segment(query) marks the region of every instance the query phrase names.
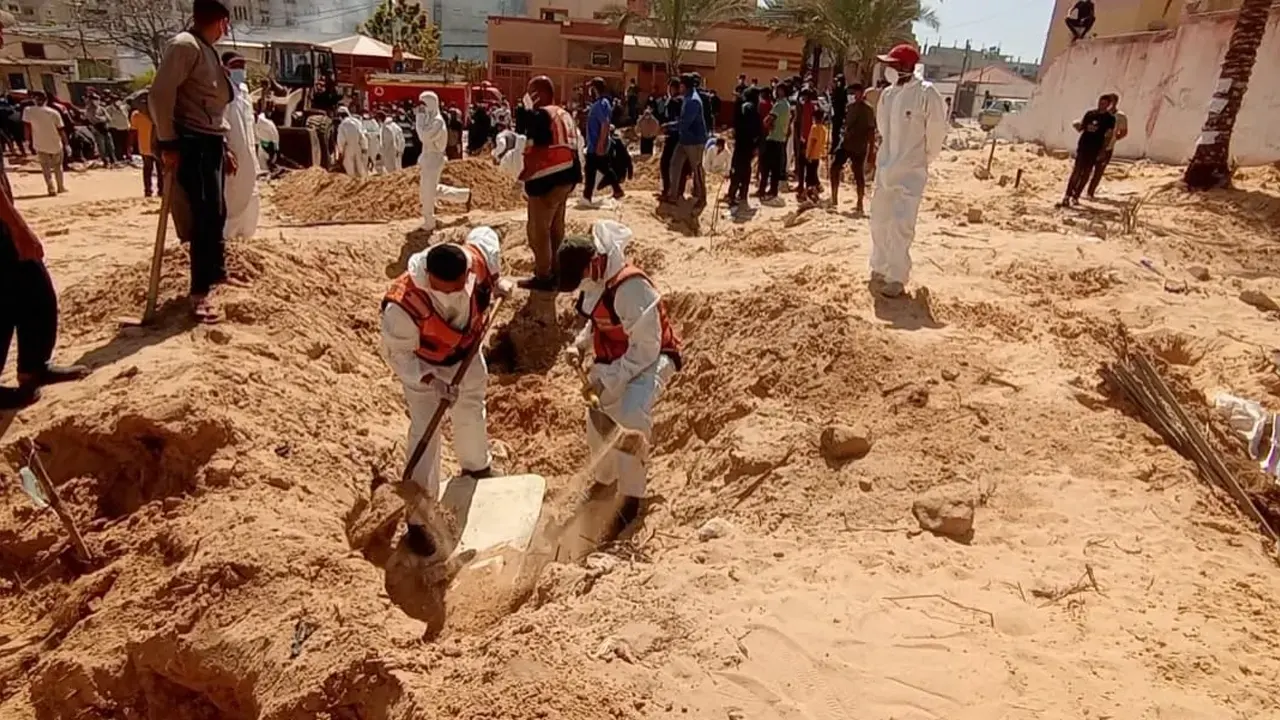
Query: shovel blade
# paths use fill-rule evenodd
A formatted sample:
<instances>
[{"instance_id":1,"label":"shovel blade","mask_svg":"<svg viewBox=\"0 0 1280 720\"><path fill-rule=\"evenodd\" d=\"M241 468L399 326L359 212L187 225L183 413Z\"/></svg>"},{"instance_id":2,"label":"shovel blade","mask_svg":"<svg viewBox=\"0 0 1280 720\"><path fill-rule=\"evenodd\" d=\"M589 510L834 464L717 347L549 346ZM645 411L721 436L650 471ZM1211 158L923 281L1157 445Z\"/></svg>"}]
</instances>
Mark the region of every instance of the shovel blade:
<instances>
[{"instance_id":1,"label":"shovel blade","mask_svg":"<svg viewBox=\"0 0 1280 720\"><path fill-rule=\"evenodd\" d=\"M598 433L605 437L607 437L613 433L618 425L605 413L597 408L589 408L588 413L590 421Z\"/></svg>"}]
</instances>

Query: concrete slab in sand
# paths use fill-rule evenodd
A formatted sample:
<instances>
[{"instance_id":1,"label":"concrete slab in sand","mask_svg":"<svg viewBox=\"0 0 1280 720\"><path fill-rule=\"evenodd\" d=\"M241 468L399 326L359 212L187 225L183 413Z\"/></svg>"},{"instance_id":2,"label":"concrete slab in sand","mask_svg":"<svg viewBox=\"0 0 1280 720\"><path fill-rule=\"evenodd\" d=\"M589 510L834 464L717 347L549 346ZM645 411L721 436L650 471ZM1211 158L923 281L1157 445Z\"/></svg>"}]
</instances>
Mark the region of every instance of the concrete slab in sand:
<instances>
[{"instance_id":1,"label":"concrete slab in sand","mask_svg":"<svg viewBox=\"0 0 1280 720\"><path fill-rule=\"evenodd\" d=\"M476 480L466 477L455 478L442 483L440 502L454 513L461 531L461 539L451 555L455 556L472 549L481 556L493 550L508 548L523 552L528 548L541 514L546 485L545 479L537 475L515 475Z\"/></svg>"}]
</instances>

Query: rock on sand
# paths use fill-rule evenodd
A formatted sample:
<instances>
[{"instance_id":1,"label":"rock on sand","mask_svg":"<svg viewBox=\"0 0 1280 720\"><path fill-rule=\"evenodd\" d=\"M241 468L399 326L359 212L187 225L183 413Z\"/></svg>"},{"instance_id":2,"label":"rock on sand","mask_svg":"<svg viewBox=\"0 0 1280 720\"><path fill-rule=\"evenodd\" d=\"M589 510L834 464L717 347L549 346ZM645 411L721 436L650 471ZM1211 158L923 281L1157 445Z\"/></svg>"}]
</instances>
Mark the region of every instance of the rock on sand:
<instances>
[{"instance_id":1,"label":"rock on sand","mask_svg":"<svg viewBox=\"0 0 1280 720\"><path fill-rule=\"evenodd\" d=\"M914 501L912 510L921 528L932 533L959 540L968 540L972 535L976 501L973 489L965 484L955 483L934 488L926 492Z\"/></svg>"},{"instance_id":2,"label":"rock on sand","mask_svg":"<svg viewBox=\"0 0 1280 720\"><path fill-rule=\"evenodd\" d=\"M872 445L872 438L869 430L861 426L830 425L823 429L820 438L820 446L822 454L830 460L840 461L860 458L865 456L870 450Z\"/></svg>"}]
</instances>

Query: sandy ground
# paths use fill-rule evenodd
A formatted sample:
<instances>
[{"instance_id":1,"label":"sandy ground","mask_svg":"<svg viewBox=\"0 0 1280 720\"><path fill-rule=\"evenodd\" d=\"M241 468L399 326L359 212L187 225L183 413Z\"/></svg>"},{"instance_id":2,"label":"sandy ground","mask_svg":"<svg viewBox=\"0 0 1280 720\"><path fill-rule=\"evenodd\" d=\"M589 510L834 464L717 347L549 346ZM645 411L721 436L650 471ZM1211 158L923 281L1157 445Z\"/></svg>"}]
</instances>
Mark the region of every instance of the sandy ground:
<instances>
[{"instance_id":1,"label":"sandy ground","mask_svg":"<svg viewBox=\"0 0 1280 720\"><path fill-rule=\"evenodd\" d=\"M43 234L63 306L59 359L90 363L95 373L7 421L0 447L0 718L506 718L803 718L809 720L1254 719L1280 716L1279 574L1257 532L1152 431L1098 392L1098 373L1122 324L1207 397L1221 388L1280 407L1280 380L1266 358L1278 320L1237 299L1249 287L1280 297L1280 171L1245 170L1240 190L1192 198L1169 186L1177 169L1117 164L1097 203L1055 211L1070 161L1002 144L988 181L974 178L985 150L948 150L933 170L916 240L912 298L885 302L866 291L867 221L851 217L852 189L839 209L764 208L743 223L705 213L698 229L654 215L652 167L642 164L620 207L569 213L571 227L614 216L636 229L633 255L660 283L687 346L687 367L659 404L651 485L656 507L633 539L578 563L541 564L514 586L477 579L450 595L448 623L435 641L387 595L379 554L352 550L347 533L366 505L375 476L398 474L406 419L397 386L376 351L378 298L419 239L411 215L380 225L290 228L269 210L257 239L232 246L231 268L253 286L225 294L229 323L193 328L177 299L186 287L183 250L167 254L160 326L119 332L114 318L139 312L158 203L141 199L138 171L95 171L68 177L69 195L42 199L39 175L15 174L20 207ZM490 433L509 450L508 468L547 476L549 517L570 506L586 456L581 399L556 353L576 324L565 297L554 316L521 296L504 314L491 360ZM99 558L76 563L54 518L35 513L13 480L31 438ZM975 533L968 545L917 531L910 507L922 491L957 485L977 498ZM474 210L462 225L491 222L503 232L506 273L530 271L521 212ZM842 463L823 459L818 436L832 422L866 427L874 442L865 458ZM701 542L697 531L716 517L726 535ZM1091 570L1097 586L1063 595Z\"/></svg>"}]
</instances>

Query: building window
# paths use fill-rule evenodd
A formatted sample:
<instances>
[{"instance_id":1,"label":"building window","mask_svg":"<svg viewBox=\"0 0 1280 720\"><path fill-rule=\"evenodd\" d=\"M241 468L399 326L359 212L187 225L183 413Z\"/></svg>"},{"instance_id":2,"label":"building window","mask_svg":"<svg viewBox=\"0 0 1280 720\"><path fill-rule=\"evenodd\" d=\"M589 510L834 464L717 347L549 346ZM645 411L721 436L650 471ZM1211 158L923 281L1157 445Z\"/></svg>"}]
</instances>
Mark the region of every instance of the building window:
<instances>
[{"instance_id":1,"label":"building window","mask_svg":"<svg viewBox=\"0 0 1280 720\"><path fill-rule=\"evenodd\" d=\"M26 90L27 87L25 74L19 73L9 73L8 78L9 90L18 91Z\"/></svg>"},{"instance_id":2,"label":"building window","mask_svg":"<svg viewBox=\"0 0 1280 720\"><path fill-rule=\"evenodd\" d=\"M527 66L532 65L532 55L528 53L495 52L494 57L495 64L519 65Z\"/></svg>"},{"instance_id":3,"label":"building window","mask_svg":"<svg viewBox=\"0 0 1280 720\"><path fill-rule=\"evenodd\" d=\"M601 51L591 51L590 62L592 66L603 67L611 66L611 57L610 53Z\"/></svg>"},{"instance_id":4,"label":"building window","mask_svg":"<svg viewBox=\"0 0 1280 720\"><path fill-rule=\"evenodd\" d=\"M249 21L249 10L247 7L238 5L233 8L233 16L236 21L245 22Z\"/></svg>"},{"instance_id":5,"label":"building window","mask_svg":"<svg viewBox=\"0 0 1280 720\"><path fill-rule=\"evenodd\" d=\"M563 9L551 8L544 8L540 10L540 20L549 21L562 22L568 18L568 11Z\"/></svg>"},{"instance_id":6,"label":"building window","mask_svg":"<svg viewBox=\"0 0 1280 720\"><path fill-rule=\"evenodd\" d=\"M46 59L45 47L43 43L26 42L22 42L21 46L23 57L35 59Z\"/></svg>"}]
</instances>

